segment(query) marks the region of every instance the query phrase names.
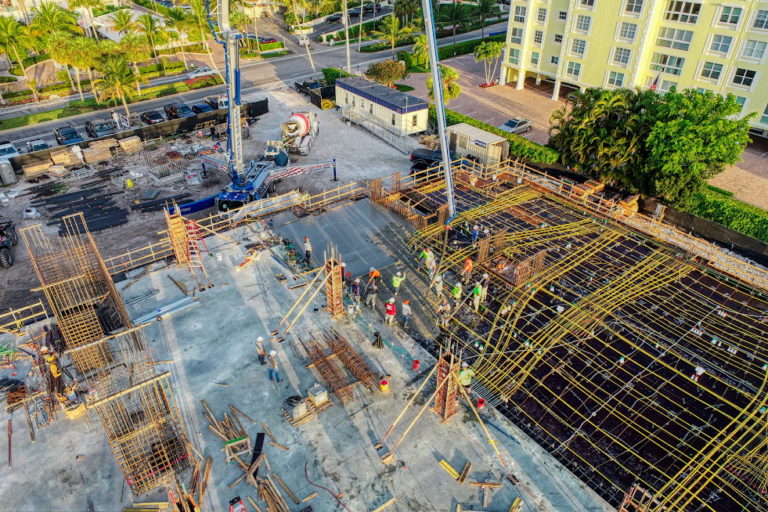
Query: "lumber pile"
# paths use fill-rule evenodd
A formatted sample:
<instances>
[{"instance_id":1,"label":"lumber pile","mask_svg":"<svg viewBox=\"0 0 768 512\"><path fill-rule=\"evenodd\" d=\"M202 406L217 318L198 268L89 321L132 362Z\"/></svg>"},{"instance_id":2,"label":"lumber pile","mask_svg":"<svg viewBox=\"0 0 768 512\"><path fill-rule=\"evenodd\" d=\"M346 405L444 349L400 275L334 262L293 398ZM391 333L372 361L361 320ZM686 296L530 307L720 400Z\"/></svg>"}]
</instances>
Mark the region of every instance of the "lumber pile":
<instances>
[{"instance_id":1,"label":"lumber pile","mask_svg":"<svg viewBox=\"0 0 768 512\"><path fill-rule=\"evenodd\" d=\"M89 143L89 148L94 149L110 149L118 146L118 141L114 138L108 138L106 139L93 141Z\"/></svg>"},{"instance_id":2,"label":"lumber pile","mask_svg":"<svg viewBox=\"0 0 768 512\"><path fill-rule=\"evenodd\" d=\"M40 175L46 172L54 164L49 160L44 161L36 163L23 166L23 172L26 178L30 179Z\"/></svg>"},{"instance_id":3,"label":"lumber pile","mask_svg":"<svg viewBox=\"0 0 768 512\"><path fill-rule=\"evenodd\" d=\"M259 496L267 505L267 510L274 512L291 512L285 500L279 492L271 475L268 475L266 479L257 479Z\"/></svg>"},{"instance_id":4,"label":"lumber pile","mask_svg":"<svg viewBox=\"0 0 768 512\"><path fill-rule=\"evenodd\" d=\"M124 153L129 154L135 153L142 150L143 146L141 139L137 136L131 136L118 141L120 148Z\"/></svg>"},{"instance_id":5,"label":"lumber pile","mask_svg":"<svg viewBox=\"0 0 768 512\"><path fill-rule=\"evenodd\" d=\"M639 195L635 194L626 198L618 203L619 208L621 208L623 215L629 217L638 212L638 205Z\"/></svg>"},{"instance_id":6,"label":"lumber pile","mask_svg":"<svg viewBox=\"0 0 768 512\"><path fill-rule=\"evenodd\" d=\"M68 172L66 168L64 166L60 165L52 165L52 166L48 168L47 173L48 174L52 176L59 177L64 177Z\"/></svg>"},{"instance_id":7,"label":"lumber pile","mask_svg":"<svg viewBox=\"0 0 768 512\"><path fill-rule=\"evenodd\" d=\"M111 150L107 147L102 148L88 148L82 150L83 155L85 163L94 163L110 159L112 156Z\"/></svg>"},{"instance_id":8,"label":"lumber pile","mask_svg":"<svg viewBox=\"0 0 768 512\"><path fill-rule=\"evenodd\" d=\"M74 153L70 147L60 150L51 152L50 156L54 164L58 165L67 166L76 165L81 163L78 157Z\"/></svg>"}]
</instances>

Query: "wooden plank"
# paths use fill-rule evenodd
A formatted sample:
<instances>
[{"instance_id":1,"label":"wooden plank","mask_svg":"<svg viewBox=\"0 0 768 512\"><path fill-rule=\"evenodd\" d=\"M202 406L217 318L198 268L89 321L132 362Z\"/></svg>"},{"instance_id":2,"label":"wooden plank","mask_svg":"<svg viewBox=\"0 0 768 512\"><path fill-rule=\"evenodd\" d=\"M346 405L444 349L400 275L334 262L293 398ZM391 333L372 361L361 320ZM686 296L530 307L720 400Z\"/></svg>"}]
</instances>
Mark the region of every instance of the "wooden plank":
<instances>
[{"instance_id":1,"label":"wooden plank","mask_svg":"<svg viewBox=\"0 0 768 512\"><path fill-rule=\"evenodd\" d=\"M474 482L470 482L470 485L474 487L493 488L501 488L503 484L499 482L480 482L472 481Z\"/></svg>"},{"instance_id":2,"label":"wooden plank","mask_svg":"<svg viewBox=\"0 0 768 512\"><path fill-rule=\"evenodd\" d=\"M279 475L273 472L271 475L277 482L280 485L296 504L300 503L299 499L296 496L288 487L282 480Z\"/></svg>"},{"instance_id":3,"label":"wooden plank","mask_svg":"<svg viewBox=\"0 0 768 512\"><path fill-rule=\"evenodd\" d=\"M266 434L270 439L272 442L277 443L277 441L275 437L272 433L267 425L264 421L261 421L260 424L262 428Z\"/></svg>"},{"instance_id":4,"label":"wooden plank","mask_svg":"<svg viewBox=\"0 0 768 512\"><path fill-rule=\"evenodd\" d=\"M305 497L300 501L304 502L307 502L315 498L318 494L317 492L313 492L313 493Z\"/></svg>"},{"instance_id":5,"label":"wooden plank","mask_svg":"<svg viewBox=\"0 0 768 512\"><path fill-rule=\"evenodd\" d=\"M268 443L272 446L277 447L285 451L289 451L290 449L290 448L284 445L278 443L272 442Z\"/></svg>"},{"instance_id":6,"label":"wooden plank","mask_svg":"<svg viewBox=\"0 0 768 512\"><path fill-rule=\"evenodd\" d=\"M255 424L255 421L236 407L230 403L229 407L233 414L237 414L252 424Z\"/></svg>"},{"instance_id":7,"label":"wooden plank","mask_svg":"<svg viewBox=\"0 0 768 512\"><path fill-rule=\"evenodd\" d=\"M395 503L396 499L395 497L392 497L381 505L372 511L373 512L380 512L387 508L393 504Z\"/></svg>"},{"instance_id":8,"label":"wooden plank","mask_svg":"<svg viewBox=\"0 0 768 512\"><path fill-rule=\"evenodd\" d=\"M439 465L455 479L458 479L459 475L459 473L444 459L439 462Z\"/></svg>"},{"instance_id":9,"label":"wooden plank","mask_svg":"<svg viewBox=\"0 0 768 512\"><path fill-rule=\"evenodd\" d=\"M522 507L522 500L520 497L516 497L510 507L508 512L520 512Z\"/></svg>"},{"instance_id":10,"label":"wooden plank","mask_svg":"<svg viewBox=\"0 0 768 512\"><path fill-rule=\"evenodd\" d=\"M462 484L464 484L471 468L472 464L468 461L467 461L464 466L461 473L458 478L458 482Z\"/></svg>"},{"instance_id":11,"label":"wooden plank","mask_svg":"<svg viewBox=\"0 0 768 512\"><path fill-rule=\"evenodd\" d=\"M252 507L254 507L255 512L262 512L260 508L256 503L250 496L246 496L246 498L249 503Z\"/></svg>"}]
</instances>

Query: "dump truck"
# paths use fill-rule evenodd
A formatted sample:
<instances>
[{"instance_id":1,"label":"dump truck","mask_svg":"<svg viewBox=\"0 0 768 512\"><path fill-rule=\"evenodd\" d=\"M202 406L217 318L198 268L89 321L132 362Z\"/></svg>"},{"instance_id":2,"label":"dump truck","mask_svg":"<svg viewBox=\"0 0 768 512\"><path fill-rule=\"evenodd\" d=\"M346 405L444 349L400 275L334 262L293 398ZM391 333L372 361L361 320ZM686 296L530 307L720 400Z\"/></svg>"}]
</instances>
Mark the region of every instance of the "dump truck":
<instances>
[{"instance_id":1,"label":"dump truck","mask_svg":"<svg viewBox=\"0 0 768 512\"><path fill-rule=\"evenodd\" d=\"M316 114L308 112L295 112L281 125L281 139L286 150L290 153L305 155L309 153L313 141L319 130L319 123Z\"/></svg>"}]
</instances>

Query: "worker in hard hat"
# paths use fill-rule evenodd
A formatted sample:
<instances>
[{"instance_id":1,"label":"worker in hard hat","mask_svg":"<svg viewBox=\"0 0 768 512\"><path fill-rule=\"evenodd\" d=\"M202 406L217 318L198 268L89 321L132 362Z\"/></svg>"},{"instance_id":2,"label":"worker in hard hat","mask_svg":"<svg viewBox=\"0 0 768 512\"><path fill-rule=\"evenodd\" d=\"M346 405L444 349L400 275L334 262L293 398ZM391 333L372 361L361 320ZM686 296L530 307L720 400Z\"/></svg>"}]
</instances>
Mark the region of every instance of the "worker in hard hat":
<instances>
[{"instance_id":1,"label":"worker in hard hat","mask_svg":"<svg viewBox=\"0 0 768 512\"><path fill-rule=\"evenodd\" d=\"M402 272L398 271L392 278L391 282L394 289L394 295L397 296L401 285L405 278L404 274Z\"/></svg>"},{"instance_id":2,"label":"worker in hard hat","mask_svg":"<svg viewBox=\"0 0 768 512\"><path fill-rule=\"evenodd\" d=\"M260 365L266 364L266 351L264 345L264 337L259 336L256 341L256 350L258 358Z\"/></svg>"},{"instance_id":3,"label":"worker in hard hat","mask_svg":"<svg viewBox=\"0 0 768 512\"><path fill-rule=\"evenodd\" d=\"M277 358L277 353L275 350L271 350L267 359L268 369L268 377L270 381L274 380L277 384L281 382L279 370L279 366Z\"/></svg>"},{"instance_id":4,"label":"worker in hard hat","mask_svg":"<svg viewBox=\"0 0 768 512\"><path fill-rule=\"evenodd\" d=\"M62 374L61 366L57 356L46 346L42 346L40 352L46 364L47 372L47 377L49 392L55 395L62 395L64 392L64 384Z\"/></svg>"},{"instance_id":5,"label":"worker in hard hat","mask_svg":"<svg viewBox=\"0 0 768 512\"><path fill-rule=\"evenodd\" d=\"M463 386L466 392L469 393L471 389L471 385L472 379L475 375L475 371L471 368L469 366L467 362L462 362L462 368L459 372L458 377L459 384Z\"/></svg>"}]
</instances>

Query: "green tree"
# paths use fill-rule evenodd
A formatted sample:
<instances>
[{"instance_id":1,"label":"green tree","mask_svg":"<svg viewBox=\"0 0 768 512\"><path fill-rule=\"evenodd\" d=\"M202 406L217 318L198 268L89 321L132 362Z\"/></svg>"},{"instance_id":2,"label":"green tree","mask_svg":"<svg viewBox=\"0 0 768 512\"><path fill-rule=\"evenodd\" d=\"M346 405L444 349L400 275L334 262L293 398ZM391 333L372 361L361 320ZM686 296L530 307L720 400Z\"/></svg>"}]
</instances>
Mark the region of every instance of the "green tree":
<instances>
[{"instance_id":1,"label":"green tree","mask_svg":"<svg viewBox=\"0 0 768 512\"><path fill-rule=\"evenodd\" d=\"M133 86L136 80L135 76L130 69L126 60L121 56L111 56L104 61L100 69L103 77L94 81L94 88L99 91L102 99L108 99L119 100L123 105L127 116L131 115L126 101L132 98L133 92Z\"/></svg>"},{"instance_id":2,"label":"green tree","mask_svg":"<svg viewBox=\"0 0 768 512\"><path fill-rule=\"evenodd\" d=\"M75 71L75 79L80 100L84 100L80 76L80 72L88 70L95 64L94 57L92 53L92 45L88 43L89 39L82 37L78 37L66 42L66 50L69 56L69 63Z\"/></svg>"},{"instance_id":3,"label":"green tree","mask_svg":"<svg viewBox=\"0 0 768 512\"><path fill-rule=\"evenodd\" d=\"M39 47L58 64L63 67L67 78L69 80L72 90L77 89L71 74L70 67L72 63L72 57L68 49L69 44L73 39L73 35L69 33L61 31L54 31L44 36L39 39Z\"/></svg>"},{"instance_id":4,"label":"green tree","mask_svg":"<svg viewBox=\"0 0 768 512\"><path fill-rule=\"evenodd\" d=\"M111 17L112 29L123 35L135 31L137 27L137 23L134 21L132 11L131 9L120 9L112 14Z\"/></svg>"},{"instance_id":5,"label":"green tree","mask_svg":"<svg viewBox=\"0 0 768 512\"><path fill-rule=\"evenodd\" d=\"M140 15L137 19L138 28L147 39L150 45L152 56L154 59L159 61L163 69L163 74L166 74L166 71L164 59L158 59L156 44L157 39L163 32L162 28L156 18L152 15L148 13Z\"/></svg>"},{"instance_id":6,"label":"green tree","mask_svg":"<svg viewBox=\"0 0 768 512\"><path fill-rule=\"evenodd\" d=\"M427 38L426 34L420 34L415 37L414 45L412 49L414 64L420 67L429 69L429 54Z\"/></svg>"},{"instance_id":7,"label":"green tree","mask_svg":"<svg viewBox=\"0 0 768 512\"><path fill-rule=\"evenodd\" d=\"M461 92L461 88L458 82L460 75L456 69L446 65L440 64L441 77L444 102L447 104L453 99L457 98ZM429 98L434 101L433 88L433 82L430 75L426 82Z\"/></svg>"},{"instance_id":8,"label":"green tree","mask_svg":"<svg viewBox=\"0 0 768 512\"><path fill-rule=\"evenodd\" d=\"M748 141L748 118L733 119L742 110L732 95L724 97L710 93L703 94L693 90L678 92L673 90L663 95L651 91L609 90L592 88L571 94L565 106L553 113L550 144L560 151L562 163L580 172L645 196L659 197L672 204L684 206L700 191L705 181L737 161Z\"/></svg>"},{"instance_id":9,"label":"green tree","mask_svg":"<svg viewBox=\"0 0 768 512\"><path fill-rule=\"evenodd\" d=\"M475 10L475 15L480 19L481 23L481 38L484 38L484 31L487 19L492 16L496 14L498 10L495 0L478 0Z\"/></svg>"},{"instance_id":10,"label":"green tree","mask_svg":"<svg viewBox=\"0 0 768 512\"><path fill-rule=\"evenodd\" d=\"M399 19L395 15L391 15L383 19L381 26L381 30L375 30L371 32L373 36L383 39L390 44L393 56L394 56L394 49L397 42L411 33L412 31L410 27L401 27Z\"/></svg>"},{"instance_id":11,"label":"green tree","mask_svg":"<svg viewBox=\"0 0 768 512\"><path fill-rule=\"evenodd\" d=\"M54 32L58 32L83 33L77 23L77 18L71 13L65 10L53 1L49 0L41 2L38 6L33 9L33 19L30 25L30 35L36 37L42 37Z\"/></svg>"},{"instance_id":12,"label":"green tree","mask_svg":"<svg viewBox=\"0 0 768 512\"><path fill-rule=\"evenodd\" d=\"M504 43L499 41L488 41L480 44L475 48L474 57L476 62L483 62L484 66L485 80L485 84L490 84L492 81L492 77L495 76L497 67L504 48Z\"/></svg>"},{"instance_id":13,"label":"green tree","mask_svg":"<svg viewBox=\"0 0 768 512\"><path fill-rule=\"evenodd\" d=\"M396 0L394 5L393 12L396 17L397 15L403 26L407 25L413 16L417 14L419 10L419 4L418 0Z\"/></svg>"},{"instance_id":14,"label":"green tree","mask_svg":"<svg viewBox=\"0 0 768 512\"><path fill-rule=\"evenodd\" d=\"M196 40L199 38L203 45L210 61L212 69L218 69L214 60L213 55L208 42L208 38L210 34L210 29L208 23L206 6L205 5L205 0L189 0L189 5L191 8L191 18L196 30L192 32L187 32ZM220 72L219 74L223 80Z\"/></svg>"},{"instance_id":15,"label":"green tree","mask_svg":"<svg viewBox=\"0 0 768 512\"><path fill-rule=\"evenodd\" d=\"M135 85L138 93L141 94L141 74L138 67L138 63L149 59L151 54L151 48L149 43L145 37L137 34L128 34L122 38L118 45L118 50L131 65L133 69L134 74L137 78Z\"/></svg>"},{"instance_id":16,"label":"green tree","mask_svg":"<svg viewBox=\"0 0 768 512\"><path fill-rule=\"evenodd\" d=\"M366 77L377 82L381 83L390 87L397 81L403 79L406 75L406 69L404 63L393 60L385 60L380 62L372 63L365 73Z\"/></svg>"},{"instance_id":17,"label":"green tree","mask_svg":"<svg viewBox=\"0 0 768 512\"><path fill-rule=\"evenodd\" d=\"M93 13L93 9L94 7L98 8L103 6L102 0L68 0L69 9L82 8L85 12L85 16L88 22L92 38L98 39L98 34L96 30Z\"/></svg>"},{"instance_id":18,"label":"green tree","mask_svg":"<svg viewBox=\"0 0 768 512\"><path fill-rule=\"evenodd\" d=\"M471 24L471 13L469 7L466 5L457 3L453 3L442 7L439 18L443 22L447 24L451 27L453 39L453 43L456 44L456 38L457 30L460 28Z\"/></svg>"},{"instance_id":19,"label":"green tree","mask_svg":"<svg viewBox=\"0 0 768 512\"><path fill-rule=\"evenodd\" d=\"M28 36L24 26L10 16L0 16L0 50L15 59L21 69L25 82L30 82L23 59L28 55L29 50L34 47L34 39ZM34 100L38 100L36 88L32 89Z\"/></svg>"}]
</instances>

